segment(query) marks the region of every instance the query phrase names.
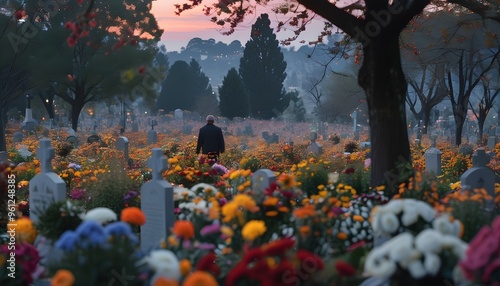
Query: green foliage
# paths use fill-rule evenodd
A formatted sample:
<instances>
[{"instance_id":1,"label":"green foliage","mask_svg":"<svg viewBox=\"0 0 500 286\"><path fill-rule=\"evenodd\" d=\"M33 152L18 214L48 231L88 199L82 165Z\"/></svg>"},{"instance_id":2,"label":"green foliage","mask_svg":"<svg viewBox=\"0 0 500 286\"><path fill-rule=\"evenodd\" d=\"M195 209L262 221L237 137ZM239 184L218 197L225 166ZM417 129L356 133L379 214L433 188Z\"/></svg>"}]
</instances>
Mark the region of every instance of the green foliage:
<instances>
[{"instance_id":1,"label":"green foliage","mask_svg":"<svg viewBox=\"0 0 500 286\"><path fill-rule=\"evenodd\" d=\"M201 71L201 67L196 60L192 59L190 64L184 61L177 61L170 67L169 72L162 86L162 90L157 101L157 108L167 111L172 111L177 109L188 110L194 110L197 100L204 97L209 97L212 93L212 88L206 75Z\"/></svg>"},{"instance_id":2,"label":"green foliage","mask_svg":"<svg viewBox=\"0 0 500 286\"><path fill-rule=\"evenodd\" d=\"M297 175L296 180L300 188L305 193L309 196L319 193L318 186L328 184L328 165L323 162L318 162L316 163L310 163L304 166L300 164L296 165L298 166L296 173Z\"/></svg>"},{"instance_id":3,"label":"green foliage","mask_svg":"<svg viewBox=\"0 0 500 286\"><path fill-rule=\"evenodd\" d=\"M50 205L43 214L40 215L36 227L39 233L50 240L55 241L67 230L75 230L82 221L80 215L84 214L84 209L80 206L69 201L54 202Z\"/></svg>"},{"instance_id":4,"label":"green foliage","mask_svg":"<svg viewBox=\"0 0 500 286\"><path fill-rule=\"evenodd\" d=\"M240 61L239 73L243 80L245 86L248 91L249 98L250 116L261 119L269 119L278 116L288 106L289 100L285 95L283 88L283 83L286 77L286 63L275 35L270 27L270 21L267 14L262 14L252 26L251 39L246 43L243 56Z\"/></svg>"},{"instance_id":5,"label":"green foliage","mask_svg":"<svg viewBox=\"0 0 500 286\"><path fill-rule=\"evenodd\" d=\"M219 105L222 116L232 119L235 117L244 117L248 116L249 112L248 107L248 96L245 89L243 82L236 69L232 67L224 78L221 87L219 87L219 97L220 101Z\"/></svg>"},{"instance_id":6,"label":"green foliage","mask_svg":"<svg viewBox=\"0 0 500 286\"><path fill-rule=\"evenodd\" d=\"M483 226L487 225L491 223L495 217L495 214L490 211L485 211L484 206L485 202L480 201L468 200L461 201L455 200L451 200L452 213L453 217L461 222L462 222L464 229L462 239L466 242L470 242Z\"/></svg>"},{"instance_id":7,"label":"green foliage","mask_svg":"<svg viewBox=\"0 0 500 286\"><path fill-rule=\"evenodd\" d=\"M244 159L243 159L240 165L240 169L244 169L245 170L249 169L253 172L255 172L260 169L261 165L260 160L254 157L250 157L252 158Z\"/></svg>"},{"instance_id":8,"label":"green foliage","mask_svg":"<svg viewBox=\"0 0 500 286\"><path fill-rule=\"evenodd\" d=\"M124 198L129 190L137 190L139 187L138 182L135 181L128 176L122 162L116 161L111 161L109 164L109 171L98 175L98 181L92 185L90 189L87 189L90 199L85 204L85 208L88 210L99 207L105 207L114 211L115 213L120 214L122 209L125 207L125 203Z\"/></svg>"}]
</instances>

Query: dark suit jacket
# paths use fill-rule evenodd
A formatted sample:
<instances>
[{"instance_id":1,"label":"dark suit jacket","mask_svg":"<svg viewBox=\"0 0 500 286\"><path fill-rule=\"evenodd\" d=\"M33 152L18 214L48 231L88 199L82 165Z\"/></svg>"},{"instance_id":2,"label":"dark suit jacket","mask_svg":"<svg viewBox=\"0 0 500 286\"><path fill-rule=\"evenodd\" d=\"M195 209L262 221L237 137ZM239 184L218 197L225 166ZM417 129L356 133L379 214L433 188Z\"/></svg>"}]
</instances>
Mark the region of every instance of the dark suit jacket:
<instances>
[{"instance_id":1,"label":"dark suit jacket","mask_svg":"<svg viewBox=\"0 0 500 286\"><path fill-rule=\"evenodd\" d=\"M218 154L225 152L225 145L223 136L221 128L217 127L212 123L207 123L204 127L200 128L198 138L196 152L198 154L200 153L200 149L202 150L202 154L208 154L209 152L213 152Z\"/></svg>"}]
</instances>

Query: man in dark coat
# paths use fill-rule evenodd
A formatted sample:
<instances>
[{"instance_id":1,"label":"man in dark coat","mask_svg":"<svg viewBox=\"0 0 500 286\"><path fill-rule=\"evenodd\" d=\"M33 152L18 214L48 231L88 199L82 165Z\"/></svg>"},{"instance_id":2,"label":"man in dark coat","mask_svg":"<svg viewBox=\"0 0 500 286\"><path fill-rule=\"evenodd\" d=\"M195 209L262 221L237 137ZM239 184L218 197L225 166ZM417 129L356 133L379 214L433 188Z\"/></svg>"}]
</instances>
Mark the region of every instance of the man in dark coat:
<instances>
[{"instance_id":1,"label":"man in dark coat","mask_svg":"<svg viewBox=\"0 0 500 286\"><path fill-rule=\"evenodd\" d=\"M214 115L208 115L206 119L207 123L204 127L200 128L198 138L196 152L198 154L200 153L200 149L202 150L202 154L215 155L217 160L220 153L224 153L225 149L225 145L223 136L221 128L214 125Z\"/></svg>"}]
</instances>

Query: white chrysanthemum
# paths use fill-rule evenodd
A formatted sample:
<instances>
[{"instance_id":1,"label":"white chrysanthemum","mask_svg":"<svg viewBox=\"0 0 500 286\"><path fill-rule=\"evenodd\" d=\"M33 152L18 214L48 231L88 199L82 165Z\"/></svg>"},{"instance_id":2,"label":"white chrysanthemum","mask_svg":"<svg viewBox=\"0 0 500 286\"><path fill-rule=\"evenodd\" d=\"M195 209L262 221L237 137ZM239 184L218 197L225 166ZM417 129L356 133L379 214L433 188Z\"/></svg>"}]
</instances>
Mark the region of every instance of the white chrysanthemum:
<instances>
[{"instance_id":1,"label":"white chrysanthemum","mask_svg":"<svg viewBox=\"0 0 500 286\"><path fill-rule=\"evenodd\" d=\"M213 186L205 183L198 183L190 189L192 192L196 192L197 190L201 189L204 193L208 191L206 190L210 190L213 194L216 194L217 193L217 189Z\"/></svg>"},{"instance_id":2,"label":"white chrysanthemum","mask_svg":"<svg viewBox=\"0 0 500 286\"><path fill-rule=\"evenodd\" d=\"M85 221L95 221L101 224L109 223L110 222L117 221L117 214L111 210L112 209L102 207L98 207L90 210L85 214L83 215L82 220Z\"/></svg>"},{"instance_id":3,"label":"white chrysanthemum","mask_svg":"<svg viewBox=\"0 0 500 286\"><path fill-rule=\"evenodd\" d=\"M162 250L155 250L150 252L149 256L145 258L148 265L151 269L155 271L157 275L177 280L181 277L180 270L179 262L175 254L168 250L160 249Z\"/></svg>"},{"instance_id":4,"label":"white chrysanthemum","mask_svg":"<svg viewBox=\"0 0 500 286\"><path fill-rule=\"evenodd\" d=\"M173 189L174 194L174 198L177 197L177 199L183 198L185 193L186 195L187 193L188 197L193 198L196 196L195 193L188 189L184 187L180 186L174 186Z\"/></svg>"},{"instance_id":5,"label":"white chrysanthemum","mask_svg":"<svg viewBox=\"0 0 500 286\"><path fill-rule=\"evenodd\" d=\"M396 232L399 227L400 226L399 221L396 215L392 213L385 213L380 215L380 222L381 230L386 233L392 234L392 233Z\"/></svg>"},{"instance_id":6,"label":"white chrysanthemum","mask_svg":"<svg viewBox=\"0 0 500 286\"><path fill-rule=\"evenodd\" d=\"M454 235L455 231L455 229L454 225L450 222L450 218L449 214L445 214L440 216L433 221L433 228L443 234L450 235Z\"/></svg>"},{"instance_id":7,"label":"white chrysanthemum","mask_svg":"<svg viewBox=\"0 0 500 286\"><path fill-rule=\"evenodd\" d=\"M182 210L188 210L192 212L193 211L195 207L195 203L193 202L182 202L184 203L179 203L179 208Z\"/></svg>"},{"instance_id":8,"label":"white chrysanthemum","mask_svg":"<svg viewBox=\"0 0 500 286\"><path fill-rule=\"evenodd\" d=\"M442 247L448 249L450 249L454 255L461 259L465 256L465 253L469 245L457 237L456 236L448 235L444 235L442 238Z\"/></svg>"},{"instance_id":9,"label":"white chrysanthemum","mask_svg":"<svg viewBox=\"0 0 500 286\"><path fill-rule=\"evenodd\" d=\"M416 208L411 208L407 207L409 208L405 208L403 215L401 217L401 221L404 226L409 226L417 222L419 217L418 214L418 212L414 209Z\"/></svg>"},{"instance_id":10,"label":"white chrysanthemum","mask_svg":"<svg viewBox=\"0 0 500 286\"><path fill-rule=\"evenodd\" d=\"M412 254L413 248L413 243L414 237L409 233L401 233L384 244L389 244L389 256L392 261L397 262L406 260Z\"/></svg>"},{"instance_id":11,"label":"white chrysanthemum","mask_svg":"<svg viewBox=\"0 0 500 286\"><path fill-rule=\"evenodd\" d=\"M340 174L337 172L333 172L335 173L328 173L328 178L329 182L333 183L334 184L338 182Z\"/></svg>"},{"instance_id":12,"label":"white chrysanthemum","mask_svg":"<svg viewBox=\"0 0 500 286\"><path fill-rule=\"evenodd\" d=\"M203 213L204 213L208 214L209 210L209 205L207 201L203 200L199 200L198 202L194 204L194 209Z\"/></svg>"},{"instance_id":13,"label":"white chrysanthemum","mask_svg":"<svg viewBox=\"0 0 500 286\"><path fill-rule=\"evenodd\" d=\"M416 249L422 252L431 252L436 253L436 254L440 252L442 248L442 237L443 235L437 231L433 229L426 229L419 233L415 239L415 243Z\"/></svg>"},{"instance_id":14,"label":"white chrysanthemum","mask_svg":"<svg viewBox=\"0 0 500 286\"><path fill-rule=\"evenodd\" d=\"M394 214L398 214L399 213L403 210L404 206L404 202L408 199L395 199L397 200L392 200L387 203L387 204L382 206L380 210L384 213L390 212Z\"/></svg>"},{"instance_id":15,"label":"white chrysanthemum","mask_svg":"<svg viewBox=\"0 0 500 286\"><path fill-rule=\"evenodd\" d=\"M417 211L422 218L427 222L431 222L435 217L436 214L434 209L428 204L424 202L415 200L415 205L413 206Z\"/></svg>"},{"instance_id":16,"label":"white chrysanthemum","mask_svg":"<svg viewBox=\"0 0 500 286\"><path fill-rule=\"evenodd\" d=\"M413 260L408 266L407 269L410 274L413 278L418 279L425 277L427 274L427 273L421 261L417 260Z\"/></svg>"},{"instance_id":17,"label":"white chrysanthemum","mask_svg":"<svg viewBox=\"0 0 500 286\"><path fill-rule=\"evenodd\" d=\"M441 261L438 255L430 252L424 254L424 261L423 265L427 273L432 276L435 276L438 272L441 266Z\"/></svg>"},{"instance_id":18,"label":"white chrysanthemum","mask_svg":"<svg viewBox=\"0 0 500 286\"><path fill-rule=\"evenodd\" d=\"M372 255L374 251L371 251L368 255L365 261L364 268L365 273L371 276L383 278L387 278L393 275L396 271L397 267L395 263L388 259L383 257L378 257L378 255Z\"/></svg>"},{"instance_id":19,"label":"white chrysanthemum","mask_svg":"<svg viewBox=\"0 0 500 286\"><path fill-rule=\"evenodd\" d=\"M453 233L452 233L454 236L459 237L462 232L463 225L462 224L459 220L455 219L452 224L453 226Z\"/></svg>"}]
</instances>

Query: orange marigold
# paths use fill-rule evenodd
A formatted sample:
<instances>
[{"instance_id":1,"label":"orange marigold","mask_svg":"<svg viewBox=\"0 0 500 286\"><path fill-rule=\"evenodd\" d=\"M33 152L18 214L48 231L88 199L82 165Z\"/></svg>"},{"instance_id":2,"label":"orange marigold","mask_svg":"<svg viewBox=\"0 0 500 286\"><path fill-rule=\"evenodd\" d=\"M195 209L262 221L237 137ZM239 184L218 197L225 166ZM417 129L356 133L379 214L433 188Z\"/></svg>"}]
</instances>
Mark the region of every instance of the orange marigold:
<instances>
[{"instance_id":1,"label":"orange marigold","mask_svg":"<svg viewBox=\"0 0 500 286\"><path fill-rule=\"evenodd\" d=\"M179 264L180 270L182 276L187 276L191 271L191 263L189 259L182 259Z\"/></svg>"},{"instance_id":2,"label":"orange marigold","mask_svg":"<svg viewBox=\"0 0 500 286\"><path fill-rule=\"evenodd\" d=\"M177 280L168 278L163 277L159 277L154 281L153 286L178 286L179 284Z\"/></svg>"},{"instance_id":3,"label":"orange marigold","mask_svg":"<svg viewBox=\"0 0 500 286\"><path fill-rule=\"evenodd\" d=\"M139 208L135 207L126 207L128 208L124 208L121 212L121 221L126 222L133 225L141 226L145 224L146 220L145 214Z\"/></svg>"},{"instance_id":4,"label":"orange marigold","mask_svg":"<svg viewBox=\"0 0 500 286\"><path fill-rule=\"evenodd\" d=\"M217 286L219 285L216 280L212 275L207 272L203 271L197 271L192 274L188 276L185 280L183 284L183 286Z\"/></svg>"},{"instance_id":5,"label":"orange marigold","mask_svg":"<svg viewBox=\"0 0 500 286\"><path fill-rule=\"evenodd\" d=\"M177 237L185 239L190 239L194 237L194 233L195 231L193 223L189 221L181 220L179 220L174 223L173 231L172 231Z\"/></svg>"},{"instance_id":6,"label":"orange marigold","mask_svg":"<svg viewBox=\"0 0 500 286\"><path fill-rule=\"evenodd\" d=\"M75 282L75 278L72 272L68 270L63 269L59 269L54 276L51 281L51 286L72 286Z\"/></svg>"}]
</instances>

